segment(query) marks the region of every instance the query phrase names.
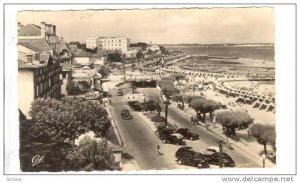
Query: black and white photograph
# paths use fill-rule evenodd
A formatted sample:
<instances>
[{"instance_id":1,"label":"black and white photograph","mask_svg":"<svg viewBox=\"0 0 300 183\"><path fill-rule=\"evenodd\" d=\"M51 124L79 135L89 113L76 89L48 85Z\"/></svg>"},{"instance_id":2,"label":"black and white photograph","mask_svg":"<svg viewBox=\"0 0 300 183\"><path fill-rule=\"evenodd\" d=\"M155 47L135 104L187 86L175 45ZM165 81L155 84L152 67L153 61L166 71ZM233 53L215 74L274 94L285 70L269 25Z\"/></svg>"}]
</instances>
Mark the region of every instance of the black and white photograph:
<instances>
[{"instance_id":1,"label":"black and white photograph","mask_svg":"<svg viewBox=\"0 0 300 183\"><path fill-rule=\"evenodd\" d=\"M294 123L291 117L282 122L282 99L278 99L278 90L280 81L277 52L278 48L276 22L276 9L273 5L255 6L206 6L139 8L115 8L109 9L100 7L71 9L61 6L59 10L31 8L18 9L15 20L8 23L15 26L14 49L10 53L14 54L13 67L16 71L16 89L13 94L5 91L5 95L13 95L17 106L14 111L16 121L5 121L5 126L10 123L15 123L13 131L8 132L10 142L13 135L18 145L11 144L5 151L6 158L14 153L14 165L20 174L93 173L99 174L106 173L152 173L177 172L201 174L219 173L239 171L258 172L267 170L271 172L279 167L284 168L278 160L293 155L280 153L285 147L277 144L283 123ZM5 160L6 171L13 165ZM292 59L284 62L295 64Z\"/></svg>"}]
</instances>

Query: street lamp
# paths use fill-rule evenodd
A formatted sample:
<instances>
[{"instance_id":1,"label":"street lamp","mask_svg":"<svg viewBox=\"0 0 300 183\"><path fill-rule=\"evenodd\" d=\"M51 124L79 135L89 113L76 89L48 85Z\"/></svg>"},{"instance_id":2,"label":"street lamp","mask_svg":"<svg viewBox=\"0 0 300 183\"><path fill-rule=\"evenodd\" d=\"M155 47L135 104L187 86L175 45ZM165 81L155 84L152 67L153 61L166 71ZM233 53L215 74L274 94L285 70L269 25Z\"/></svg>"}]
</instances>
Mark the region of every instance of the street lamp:
<instances>
[{"instance_id":1,"label":"street lamp","mask_svg":"<svg viewBox=\"0 0 300 183\"><path fill-rule=\"evenodd\" d=\"M266 157L265 152L262 156L263 164L263 168L265 168L265 163Z\"/></svg>"},{"instance_id":2,"label":"street lamp","mask_svg":"<svg viewBox=\"0 0 300 183\"><path fill-rule=\"evenodd\" d=\"M222 168L223 166L222 157L223 149L222 144L223 143L219 142L219 167Z\"/></svg>"}]
</instances>

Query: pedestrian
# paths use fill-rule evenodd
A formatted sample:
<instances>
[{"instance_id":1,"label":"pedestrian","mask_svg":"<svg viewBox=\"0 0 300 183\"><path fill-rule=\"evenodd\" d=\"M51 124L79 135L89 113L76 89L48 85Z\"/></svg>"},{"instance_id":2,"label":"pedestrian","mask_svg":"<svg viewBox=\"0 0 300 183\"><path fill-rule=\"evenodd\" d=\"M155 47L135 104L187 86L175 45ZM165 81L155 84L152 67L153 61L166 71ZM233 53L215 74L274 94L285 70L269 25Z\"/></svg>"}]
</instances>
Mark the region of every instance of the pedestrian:
<instances>
[{"instance_id":1,"label":"pedestrian","mask_svg":"<svg viewBox=\"0 0 300 183\"><path fill-rule=\"evenodd\" d=\"M251 139L252 136L251 133L249 126L247 130L248 138L249 139Z\"/></svg>"},{"instance_id":2,"label":"pedestrian","mask_svg":"<svg viewBox=\"0 0 300 183\"><path fill-rule=\"evenodd\" d=\"M157 145L157 151L158 155L161 155L161 152L160 145Z\"/></svg>"},{"instance_id":3,"label":"pedestrian","mask_svg":"<svg viewBox=\"0 0 300 183\"><path fill-rule=\"evenodd\" d=\"M110 97L109 102L109 104L112 105L112 102Z\"/></svg>"},{"instance_id":4,"label":"pedestrian","mask_svg":"<svg viewBox=\"0 0 300 183\"><path fill-rule=\"evenodd\" d=\"M191 120L191 124L194 125L194 119L192 115Z\"/></svg>"}]
</instances>

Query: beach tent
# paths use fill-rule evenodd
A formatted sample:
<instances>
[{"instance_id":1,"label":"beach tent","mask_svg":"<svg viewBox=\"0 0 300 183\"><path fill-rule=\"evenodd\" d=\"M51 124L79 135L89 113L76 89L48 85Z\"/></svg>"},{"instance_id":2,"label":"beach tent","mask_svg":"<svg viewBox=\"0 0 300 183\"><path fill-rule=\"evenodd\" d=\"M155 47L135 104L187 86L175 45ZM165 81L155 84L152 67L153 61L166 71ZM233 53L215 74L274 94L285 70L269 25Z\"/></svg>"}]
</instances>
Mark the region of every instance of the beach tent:
<instances>
[{"instance_id":1,"label":"beach tent","mask_svg":"<svg viewBox=\"0 0 300 183\"><path fill-rule=\"evenodd\" d=\"M266 104L262 104L259 109L260 110L264 110L268 107L267 106Z\"/></svg>"},{"instance_id":2,"label":"beach tent","mask_svg":"<svg viewBox=\"0 0 300 183\"><path fill-rule=\"evenodd\" d=\"M273 111L275 108L276 107L270 104L268 108L267 109L268 113L270 111Z\"/></svg>"},{"instance_id":3,"label":"beach tent","mask_svg":"<svg viewBox=\"0 0 300 183\"><path fill-rule=\"evenodd\" d=\"M254 108L258 108L261 104L262 103L256 102L253 107Z\"/></svg>"},{"instance_id":4,"label":"beach tent","mask_svg":"<svg viewBox=\"0 0 300 183\"><path fill-rule=\"evenodd\" d=\"M243 98L239 98L235 101L239 103L244 103L244 99Z\"/></svg>"}]
</instances>

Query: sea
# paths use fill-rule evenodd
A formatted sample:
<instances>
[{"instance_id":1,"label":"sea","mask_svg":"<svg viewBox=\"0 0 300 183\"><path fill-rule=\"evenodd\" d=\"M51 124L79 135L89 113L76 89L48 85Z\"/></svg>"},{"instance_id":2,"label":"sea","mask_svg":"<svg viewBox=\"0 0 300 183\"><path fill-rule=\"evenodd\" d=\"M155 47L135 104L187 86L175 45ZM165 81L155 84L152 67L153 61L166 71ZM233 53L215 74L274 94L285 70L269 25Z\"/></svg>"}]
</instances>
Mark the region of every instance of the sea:
<instances>
[{"instance_id":1,"label":"sea","mask_svg":"<svg viewBox=\"0 0 300 183\"><path fill-rule=\"evenodd\" d=\"M262 45L244 45L238 46L240 45L229 46L223 45L225 46L183 46L174 45L170 46L163 46L166 48L170 51L180 51L184 52L188 54L207 55L211 56L228 57L236 57L240 59L260 60L269 61L274 61L275 54L274 47L275 46L266 45L260 46Z\"/></svg>"}]
</instances>

